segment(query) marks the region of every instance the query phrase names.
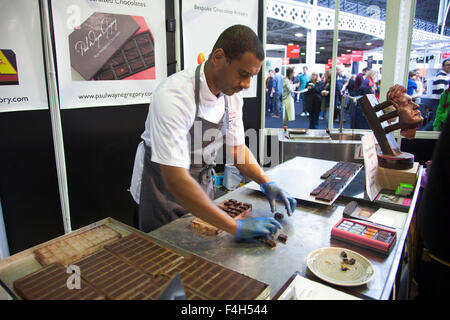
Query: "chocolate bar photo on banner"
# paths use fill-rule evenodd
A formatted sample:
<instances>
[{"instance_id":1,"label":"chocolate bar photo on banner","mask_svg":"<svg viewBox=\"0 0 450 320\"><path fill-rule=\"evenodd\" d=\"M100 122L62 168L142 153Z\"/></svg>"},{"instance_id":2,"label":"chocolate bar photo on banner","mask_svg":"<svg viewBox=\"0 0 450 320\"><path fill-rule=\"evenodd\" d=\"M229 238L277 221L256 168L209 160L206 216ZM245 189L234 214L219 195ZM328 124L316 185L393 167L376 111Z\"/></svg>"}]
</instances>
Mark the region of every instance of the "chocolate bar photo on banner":
<instances>
[{"instance_id":1,"label":"chocolate bar photo on banner","mask_svg":"<svg viewBox=\"0 0 450 320\"><path fill-rule=\"evenodd\" d=\"M19 85L18 76L16 58L16 56L13 50L5 49L0 49L0 85Z\"/></svg>"},{"instance_id":2,"label":"chocolate bar photo on banner","mask_svg":"<svg viewBox=\"0 0 450 320\"><path fill-rule=\"evenodd\" d=\"M114 54L112 58L111 57L94 77L95 80L120 80L129 77L142 71L151 68L155 66L155 57L153 37L149 31L146 31L142 33L136 34L124 44L124 46Z\"/></svg>"},{"instance_id":3,"label":"chocolate bar photo on banner","mask_svg":"<svg viewBox=\"0 0 450 320\"><path fill-rule=\"evenodd\" d=\"M140 27L132 17L127 15L110 14L99 12L95 12L69 35L69 46L71 66L86 80L91 80L93 77L112 56L132 37Z\"/></svg>"}]
</instances>

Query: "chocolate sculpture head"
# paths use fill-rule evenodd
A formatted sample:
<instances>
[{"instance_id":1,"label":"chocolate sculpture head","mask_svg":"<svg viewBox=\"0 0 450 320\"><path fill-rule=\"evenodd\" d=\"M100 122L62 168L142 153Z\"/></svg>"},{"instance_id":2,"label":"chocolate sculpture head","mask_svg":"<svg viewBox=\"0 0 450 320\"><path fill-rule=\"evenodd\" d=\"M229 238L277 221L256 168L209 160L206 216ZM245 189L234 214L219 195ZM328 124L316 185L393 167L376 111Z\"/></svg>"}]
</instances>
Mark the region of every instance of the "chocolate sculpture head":
<instances>
[{"instance_id":1,"label":"chocolate sculpture head","mask_svg":"<svg viewBox=\"0 0 450 320\"><path fill-rule=\"evenodd\" d=\"M405 93L407 92L406 88L400 85L395 85L391 87L387 93L387 100L391 101L397 110L399 117L400 130L401 135L408 139L414 138L417 126L422 123L423 119L419 110L419 106L413 102L411 97Z\"/></svg>"}]
</instances>

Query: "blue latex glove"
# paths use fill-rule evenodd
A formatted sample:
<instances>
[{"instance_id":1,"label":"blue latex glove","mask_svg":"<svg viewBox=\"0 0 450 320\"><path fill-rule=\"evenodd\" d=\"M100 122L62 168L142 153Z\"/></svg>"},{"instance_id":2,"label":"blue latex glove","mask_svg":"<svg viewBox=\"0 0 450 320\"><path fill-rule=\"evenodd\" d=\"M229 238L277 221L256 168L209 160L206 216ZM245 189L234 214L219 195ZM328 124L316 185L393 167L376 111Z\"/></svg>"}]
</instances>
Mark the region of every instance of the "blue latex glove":
<instances>
[{"instance_id":1,"label":"blue latex glove","mask_svg":"<svg viewBox=\"0 0 450 320\"><path fill-rule=\"evenodd\" d=\"M258 217L254 218L241 219L237 220L237 229L236 238L238 239L251 238L261 236L267 236L277 231L277 229L281 228L281 224L272 217Z\"/></svg>"},{"instance_id":2,"label":"blue latex glove","mask_svg":"<svg viewBox=\"0 0 450 320\"><path fill-rule=\"evenodd\" d=\"M279 187L277 185L274 181L270 181L260 185L260 189L266 196L269 202L271 208L272 214L276 208L276 200L282 200L286 208L288 215L295 211L297 203L296 199L292 197L285 191Z\"/></svg>"}]
</instances>

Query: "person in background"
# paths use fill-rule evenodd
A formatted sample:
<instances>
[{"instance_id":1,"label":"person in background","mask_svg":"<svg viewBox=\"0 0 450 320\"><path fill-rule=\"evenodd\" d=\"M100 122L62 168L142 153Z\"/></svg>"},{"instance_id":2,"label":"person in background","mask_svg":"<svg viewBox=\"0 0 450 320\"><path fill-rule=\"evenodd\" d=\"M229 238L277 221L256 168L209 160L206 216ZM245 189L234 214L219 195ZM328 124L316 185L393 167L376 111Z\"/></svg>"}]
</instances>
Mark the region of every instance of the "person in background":
<instances>
[{"instance_id":1,"label":"person in background","mask_svg":"<svg viewBox=\"0 0 450 320\"><path fill-rule=\"evenodd\" d=\"M342 100L342 89L347 81L348 81L348 77L346 75L344 71L344 68L340 66L337 66L336 71L337 69L336 80L336 86L335 99L334 120L336 121L338 116L339 118L340 116L340 108L344 107L345 106L341 106Z\"/></svg>"},{"instance_id":2,"label":"person in background","mask_svg":"<svg viewBox=\"0 0 450 320\"><path fill-rule=\"evenodd\" d=\"M318 124L319 116L321 109L321 88L319 80L319 76L317 72L312 72L310 80L306 85L307 92L305 92L306 108L309 114L309 129L318 129Z\"/></svg>"},{"instance_id":3,"label":"person in background","mask_svg":"<svg viewBox=\"0 0 450 320\"><path fill-rule=\"evenodd\" d=\"M350 76L348 80L344 85L341 91L342 96L343 95L346 93L351 96L356 96L355 89L356 74L355 76L354 74Z\"/></svg>"},{"instance_id":4,"label":"person in background","mask_svg":"<svg viewBox=\"0 0 450 320\"><path fill-rule=\"evenodd\" d=\"M282 105L283 109L283 127L287 126L287 121L295 121L295 107L293 97L293 85L292 80L293 82L294 69L290 68L287 68L286 73L286 77L284 78L283 85Z\"/></svg>"},{"instance_id":5,"label":"person in background","mask_svg":"<svg viewBox=\"0 0 450 320\"><path fill-rule=\"evenodd\" d=\"M424 131L433 131L433 124L436 114L437 109L442 93L449 87L450 71L450 58L448 58L442 61L442 69L436 75L433 81L432 86L432 94L431 98L432 102L430 103L431 113L427 123L422 129Z\"/></svg>"},{"instance_id":6,"label":"person in background","mask_svg":"<svg viewBox=\"0 0 450 320\"><path fill-rule=\"evenodd\" d=\"M275 75L273 78L273 83L272 94L274 98L274 109L272 117L276 118L280 118L280 113L282 109L281 101L283 92L283 81L284 81L283 77L280 73L280 70L277 66L275 69Z\"/></svg>"},{"instance_id":7,"label":"person in background","mask_svg":"<svg viewBox=\"0 0 450 320\"><path fill-rule=\"evenodd\" d=\"M295 92L293 93L295 94L294 101L296 102L300 102L300 92L299 94L300 88L300 78L301 72L300 72L295 76L294 76L293 80L294 88L296 88Z\"/></svg>"},{"instance_id":8,"label":"person in background","mask_svg":"<svg viewBox=\"0 0 450 320\"><path fill-rule=\"evenodd\" d=\"M415 96L414 95L417 90L417 82L416 84L417 78L416 71L410 71L408 74L408 85L406 88L406 94L410 95L413 100L414 100Z\"/></svg>"},{"instance_id":9,"label":"person in background","mask_svg":"<svg viewBox=\"0 0 450 320\"><path fill-rule=\"evenodd\" d=\"M306 84L310 81L310 77L311 77L308 73L308 67L306 66L303 67L303 72L300 76L300 95L302 110L301 116L309 116L309 115L306 109L305 97L305 93L303 92L306 88Z\"/></svg>"},{"instance_id":10,"label":"person in background","mask_svg":"<svg viewBox=\"0 0 450 320\"><path fill-rule=\"evenodd\" d=\"M441 95L439 105L436 111L436 115L435 119L433 123L433 130L436 131L440 131L444 125L447 121L450 107L450 97L449 93L450 91L450 87L448 87Z\"/></svg>"},{"instance_id":11,"label":"person in background","mask_svg":"<svg viewBox=\"0 0 450 320\"><path fill-rule=\"evenodd\" d=\"M265 87L266 93L266 115L271 115L272 111L273 113L274 105L274 98L272 93L273 83L273 79L274 73L272 69L270 69L269 72L269 74L266 79L266 89Z\"/></svg>"},{"instance_id":12,"label":"person in background","mask_svg":"<svg viewBox=\"0 0 450 320\"><path fill-rule=\"evenodd\" d=\"M376 89L376 85L377 71L373 70L368 70L366 73L366 77L363 81L358 89L358 95L373 94L375 94Z\"/></svg>"},{"instance_id":13,"label":"person in background","mask_svg":"<svg viewBox=\"0 0 450 320\"><path fill-rule=\"evenodd\" d=\"M321 88L320 86L321 94L321 117L319 114L319 120L329 119L328 118L328 114L330 99L330 92L331 78L331 74L329 70L326 70L324 74L324 79L321 83Z\"/></svg>"},{"instance_id":14,"label":"person in background","mask_svg":"<svg viewBox=\"0 0 450 320\"><path fill-rule=\"evenodd\" d=\"M413 96L413 101L418 104L420 105L421 101L421 96L423 95L424 91L424 84L423 84L419 69L416 69L415 71L416 75L415 82L416 80L417 88Z\"/></svg>"},{"instance_id":15,"label":"person in background","mask_svg":"<svg viewBox=\"0 0 450 320\"><path fill-rule=\"evenodd\" d=\"M362 72L357 74L355 79L354 90L355 93L359 91L358 90L365 78L366 73L371 69L367 67L366 67L362 69Z\"/></svg>"}]
</instances>

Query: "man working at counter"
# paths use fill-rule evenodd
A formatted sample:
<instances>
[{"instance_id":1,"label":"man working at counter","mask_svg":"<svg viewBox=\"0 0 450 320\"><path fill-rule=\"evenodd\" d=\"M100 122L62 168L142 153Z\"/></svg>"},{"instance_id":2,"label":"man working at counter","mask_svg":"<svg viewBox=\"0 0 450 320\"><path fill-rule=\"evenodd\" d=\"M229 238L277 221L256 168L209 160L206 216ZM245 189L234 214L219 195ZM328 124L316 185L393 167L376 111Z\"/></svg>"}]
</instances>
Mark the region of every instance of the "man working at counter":
<instances>
[{"instance_id":1,"label":"man working at counter","mask_svg":"<svg viewBox=\"0 0 450 320\"><path fill-rule=\"evenodd\" d=\"M289 214L296 209L296 201L268 178L245 143L242 115L243 101L241 90L250 86L251 77L257 75L264 59L264 51L256 34L248 26L236 25L227 29L219 36L207 61L191 70L184 70L169 77L160 84L154 92L142 137L144 141L138 146L130 191L139 205L137 222L140 230L149 232L189 212L203 220L241 239L268 235L275 232L281 226L273 217L262 217L234 220L212 202L214 194L212 174L218 149L223 145L223 135L234 164L242 174L260 184L261 190L268 199L273 213L276 200L282 200Z\"/></svg>"}]
</instances>

